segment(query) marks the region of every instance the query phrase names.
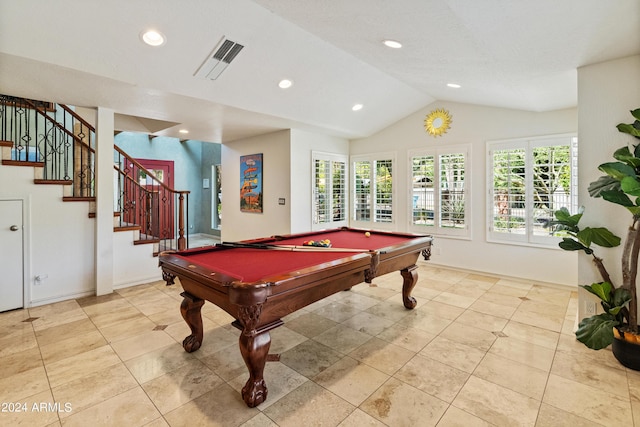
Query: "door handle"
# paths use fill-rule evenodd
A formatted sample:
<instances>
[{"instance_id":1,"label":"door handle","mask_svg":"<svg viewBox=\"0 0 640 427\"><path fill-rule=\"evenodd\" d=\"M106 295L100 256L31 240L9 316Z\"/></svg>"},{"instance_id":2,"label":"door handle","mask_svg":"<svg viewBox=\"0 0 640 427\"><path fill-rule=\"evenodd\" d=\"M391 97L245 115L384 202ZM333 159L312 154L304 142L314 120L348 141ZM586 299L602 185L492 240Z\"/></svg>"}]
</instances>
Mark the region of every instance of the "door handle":
<instances>
[{"instance_id":1,"label":"door handle","mask_svg":"<svg viewBox=\"0 0 640 427\"><path fill-rule=\"evenodd\" d=\"M16 225L12 225L11 227L10 225L10 230L13 231L18 231L19 229L20 228Z\"/></svg>"}]
</instances>

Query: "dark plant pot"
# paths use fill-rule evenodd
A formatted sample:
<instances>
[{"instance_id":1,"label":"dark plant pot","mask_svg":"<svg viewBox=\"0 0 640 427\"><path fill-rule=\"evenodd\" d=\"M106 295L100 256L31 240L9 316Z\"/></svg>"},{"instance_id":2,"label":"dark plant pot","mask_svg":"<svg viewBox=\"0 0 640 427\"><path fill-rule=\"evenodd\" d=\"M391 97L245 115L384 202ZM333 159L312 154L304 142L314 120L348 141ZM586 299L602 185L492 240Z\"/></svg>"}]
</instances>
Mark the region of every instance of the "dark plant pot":
<instances>
[{"instance_id":1,"label":"dark plant pot","mask_svg":"<svg viewBox=\"0 0 640 427\"><path fill-rule=\"evenodd\" d=\"M640 345L628 342L622 339L614 338L612 345L612 351L617 360L624 366L631 369L640 371Z\"/></svg>"}]
</instances>

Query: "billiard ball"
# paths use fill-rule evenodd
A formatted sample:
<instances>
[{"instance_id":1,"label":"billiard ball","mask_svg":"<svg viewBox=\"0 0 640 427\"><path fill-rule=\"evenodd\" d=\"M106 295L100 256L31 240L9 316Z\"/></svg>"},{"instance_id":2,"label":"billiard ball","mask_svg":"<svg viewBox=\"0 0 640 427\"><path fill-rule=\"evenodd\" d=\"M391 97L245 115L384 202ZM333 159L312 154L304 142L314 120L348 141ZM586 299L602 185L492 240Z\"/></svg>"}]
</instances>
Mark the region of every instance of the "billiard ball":
<instances>
[{"instance_id":1,"label":"billiard ball","mask_svg":"<svg viewBox=\"0 0 640 427\"><path fill-rule=\"evenodd\" d=\"M368 237L370 237L370 232L365 232L365 236Z\"/></svg>"}]
</instances>

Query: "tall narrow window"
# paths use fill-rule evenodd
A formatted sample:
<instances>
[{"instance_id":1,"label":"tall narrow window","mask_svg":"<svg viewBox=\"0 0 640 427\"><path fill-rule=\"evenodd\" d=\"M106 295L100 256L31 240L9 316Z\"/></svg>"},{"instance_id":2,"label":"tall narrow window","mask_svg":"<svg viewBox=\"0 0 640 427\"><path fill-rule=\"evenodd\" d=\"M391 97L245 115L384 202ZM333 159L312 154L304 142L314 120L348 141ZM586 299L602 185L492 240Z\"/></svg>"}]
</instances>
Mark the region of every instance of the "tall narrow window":
<instances>
[{"instance_id":1,"label":"tall narrow window","mask_svg":"<svg viewBox=\"0 0 640 427\"><path fill-rule=\"evenodd\" d=\"M212 229L221 229L222 225L222 195L221 191L222 183L222 169L221 165L212 165L212 172L213 182L211 187L212 189Z\"/></svg>"},{"instance_id":2,"label":"tall narrow window","mask_svg":"<svg viewBox=\"0 0 640 427\"><path fill-rule=\"evenodd\" d=\"M375 180L376 184L375 193L375 215L374 222L392 222L393 218L392 211L392 192L393 188L392 175L392 160L382 160L380 161L375 161Z\"/></svg>"},{"instance_id":3,"label":"tall narrow window","mask_svg":"<svg viewBox=\"0 0 640 427\"><path fill-rule=\"evenodd\" d=\"M466 189L465 174L468 158L468 146L455 146L442 149L417 150L410 153L412 191L411 198L411 227L413 231L447 235L453 235L464 236L468 235L468 221L467 217L468 205L468 195Z\"/></svg>"},{"instance_id":4,"label":"tall narrow window","mask_svg":"<svg viewBox=\"0 0 640 427\"><path fill-rule=\"evenodd\" d=\"M346 176L346 157L342 156L320 153L313 153L313 202L312 219L313 227L318 229L343 225L346 225L346 188L345 184Z\"/></svg>"},{"instance_id":5,"label":"tall narrow window","mask_svg":"<svg viewBox=\"0 0 640 427\"><path fill-rule=\"evenodd\" d=\"M371 162L367 161L358 161L354 163L354 177L355 181L354 190L354 215L353 219L356 221L371 221L371 170Z\"/></svg>"},{"instance_id":6,"label":"tall narrow window","mask_svg":"<svg viewBox=\"0 0 640 427\"><path fill-rule=\"evenodd\" d=\"M385 156L379 159L369 156L365 158L355 158L352 162L353 174L352 187L353 191L352 218L353 222L372 223L393 223L393 168L394 160ZM366 227L372 224L358 224Z\"/></svg>"},{"instance_id":7,"label":"tall narrow window","mask_svg":"<svg viewBox=\"0 0 640 427\"><path fill-rule=\"evenodd\" d=\"M523 243L555 245L556 240L547 225L553 217L556 210L565 207L572 212L577 211L577 136L563 136L535 138L524 140L493 142L488 144L488 165L490 189L489 224L489 239L499 241L514 241Z\"/></svg>"}]
</instances>

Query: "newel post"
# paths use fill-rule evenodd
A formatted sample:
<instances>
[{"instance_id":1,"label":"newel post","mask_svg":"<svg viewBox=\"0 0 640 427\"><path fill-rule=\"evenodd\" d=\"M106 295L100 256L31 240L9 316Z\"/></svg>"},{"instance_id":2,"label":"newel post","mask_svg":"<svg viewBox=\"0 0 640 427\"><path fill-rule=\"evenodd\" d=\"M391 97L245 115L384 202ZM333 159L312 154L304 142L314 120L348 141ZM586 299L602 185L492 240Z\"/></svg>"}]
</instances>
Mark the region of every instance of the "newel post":
<instances>
[{"instance_id":1,"label":"newel post","mask_svg":"<svg viewBox=\"0 0 640 427\"><path fill-rule=\"evenodd\" d=\"M182 251L182 250L186 249L186 240L184 236L184 227L185 229L184 220L184 196L183 192L180 192L179 195L178 221L179 234L178 243L178 250Z\"/></svg>"}]
</instances>

